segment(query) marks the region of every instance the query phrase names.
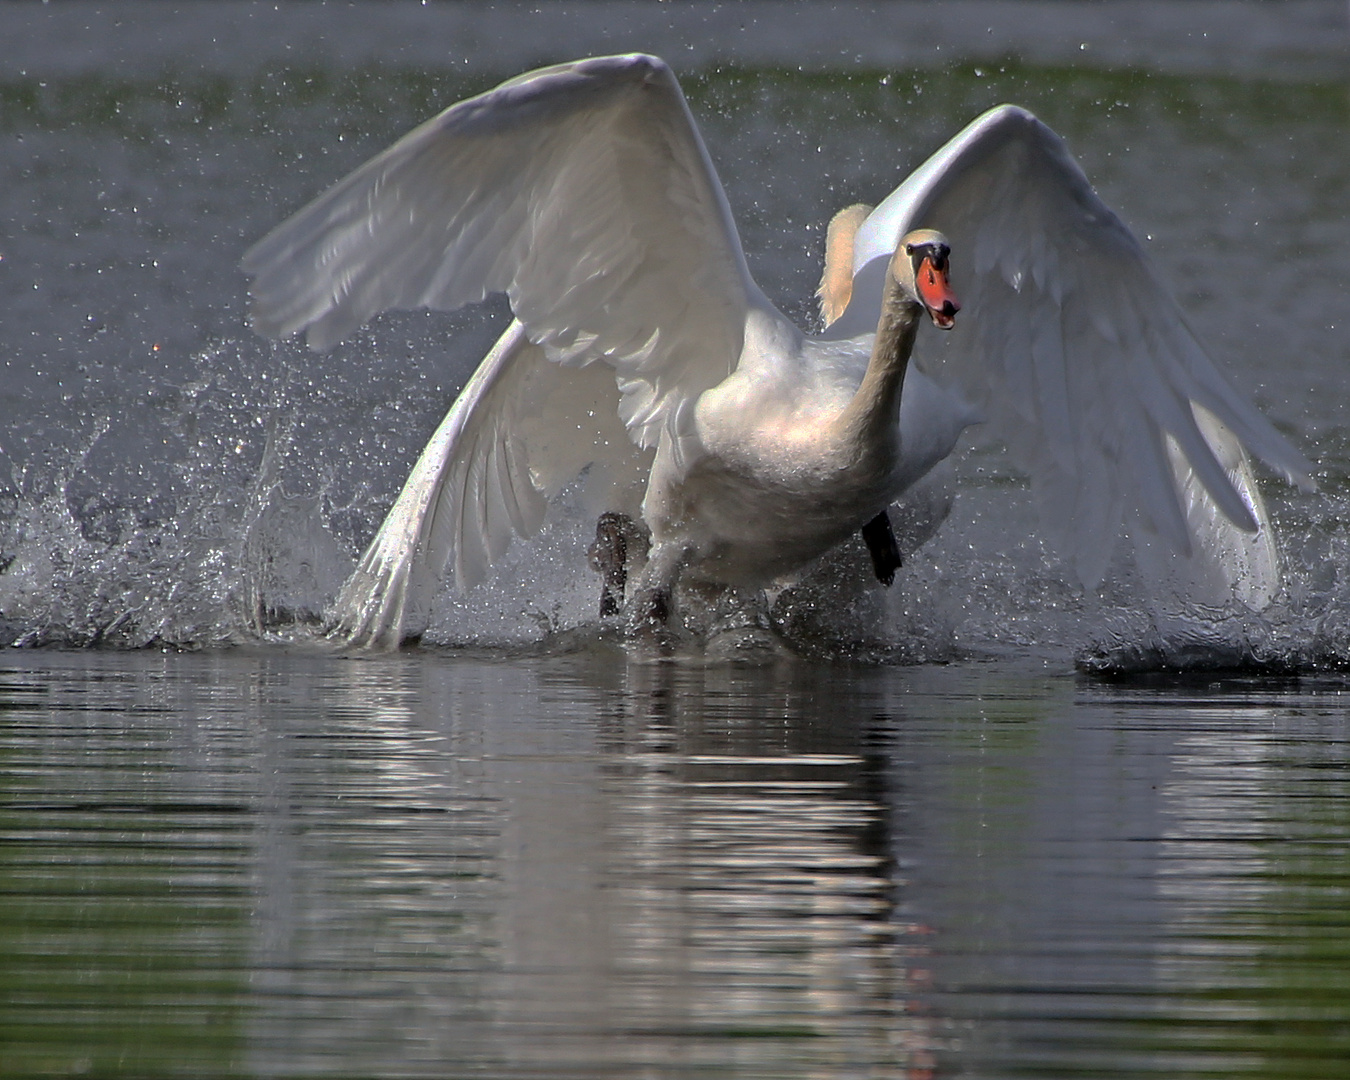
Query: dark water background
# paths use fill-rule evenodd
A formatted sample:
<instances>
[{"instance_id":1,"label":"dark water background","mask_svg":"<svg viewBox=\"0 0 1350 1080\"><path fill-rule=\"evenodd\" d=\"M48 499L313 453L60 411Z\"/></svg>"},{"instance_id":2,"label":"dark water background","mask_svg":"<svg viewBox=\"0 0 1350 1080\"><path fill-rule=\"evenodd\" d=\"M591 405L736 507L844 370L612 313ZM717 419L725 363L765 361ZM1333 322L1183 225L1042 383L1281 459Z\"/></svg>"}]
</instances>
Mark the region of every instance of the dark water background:
<instances>
[{"instance_id":1,"label":"dark water background","mask_svg":"<svg viewBox=\"0 0 1350 1080\"><path fill-rule=\"evenodd\" d=\"M0 7L0 622L5 640L50 646L0 656L0 1075L659 1077L1343 1076L1350 1056L1350 819L1344 667L1350 658L1346 321L1350 296L1348 14L1343 3L964 3L931 5L13 4ZM870 592L802 625L807 654L756 667L631 653L588 629L596 583L579 570L589 522L571 513L467 597L444 596L427 647L386 658L333 657L289 621L321 610L401 485L411 460L494 335L500 312L390 314L327 356L258 341L244 329L242 250L308 198L435 110L534 64L631 48L662 52L678 70L728 191L756 278L783 309L807 324L825 221L839 205L878 198L969 118L1000 100L1026 104L1064 135L1105 198L1144 236L1215 356L1318 466L1319 495L1266 485L1287 563L1288 591L1263 614L1160 611L1121 564L1102 595L1086 595L1038 535L1023 483L996 446L976 443L955 461L953 517L886 594ZM1101 660L1154 672L1103 682L1074 672ZM1246 670L1159 674L1161 661Z\"/></svg>"}]
</instances>

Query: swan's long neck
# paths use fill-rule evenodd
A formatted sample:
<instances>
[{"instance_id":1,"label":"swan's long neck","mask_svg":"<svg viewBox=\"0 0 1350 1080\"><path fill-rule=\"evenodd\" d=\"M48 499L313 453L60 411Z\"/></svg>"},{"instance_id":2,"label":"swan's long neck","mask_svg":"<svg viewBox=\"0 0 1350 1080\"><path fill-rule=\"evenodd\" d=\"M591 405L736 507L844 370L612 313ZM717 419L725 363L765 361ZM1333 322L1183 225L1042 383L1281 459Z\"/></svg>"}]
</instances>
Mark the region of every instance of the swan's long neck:
<instances>
[{"instance_id":1,"label":"swan's long neck","mask_svg":"<svg viewBox=\"0 0 1350 1080\"><path fill-rule=\"evenodd\" d=\"M859 456L890 446L898 436L898 420L902 387L922 314L922 307L902 292L889 273L882 303L882 312L867 369L858 390L839 418L841 435L856 446Z\"/></svg>"}]
</instances>

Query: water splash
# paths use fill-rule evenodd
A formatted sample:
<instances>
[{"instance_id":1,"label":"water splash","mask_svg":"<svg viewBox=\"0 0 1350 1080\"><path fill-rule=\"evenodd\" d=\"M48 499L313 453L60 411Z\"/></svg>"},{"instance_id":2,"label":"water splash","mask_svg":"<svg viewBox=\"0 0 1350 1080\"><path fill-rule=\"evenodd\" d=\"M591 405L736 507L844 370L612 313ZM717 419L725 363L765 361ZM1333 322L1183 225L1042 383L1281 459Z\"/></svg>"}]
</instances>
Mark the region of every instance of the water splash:
<instances>
[{"instance_id":1,"label":"water splash","mask_svg":"<svg viewBox=\"0 0 1350 1080\"><path fill-rule=\"evenodd\" d=\"M320 638L325 611L399 485L422 429L435 422L436 393L355 375L312 377L307 354L292 346L269 348L244 339L217 343L193 355L187 377L115 419L109 409L68 425L67 452L28 466L10 485L12 508L0 530L0 631L15 645L208 648L252 642ZM983 451L971 451L915 493L894 518L906 561L890 591L877 586L861 542L842 545L778 593L746 602L684 597L679 647L747 660L788 652L819 659L896 663L938 663L973 657L1014 657L1108 676L1155 670L1242 669L1291 673L1350 665L1350 598L1340 568L1350 564L1343 500L1270 493L1285 550L1287 581L1276 604L1259 613L1237 603L1216 607L1179 604L1149 590L1123 542L1101 591L1087 592L1039 537L1027 492ZM585 557L594 526L577 491L565 491L540 536L514 545L486 583L463 594L443 590L423 644L453 648L564 649L615 635L597 616L599 584ZM375 409L417 414L398 439L356 435ZM141 455L133 484L113 470L148 442L161 447L159 459Z\"/></svg>"}]
</instances>

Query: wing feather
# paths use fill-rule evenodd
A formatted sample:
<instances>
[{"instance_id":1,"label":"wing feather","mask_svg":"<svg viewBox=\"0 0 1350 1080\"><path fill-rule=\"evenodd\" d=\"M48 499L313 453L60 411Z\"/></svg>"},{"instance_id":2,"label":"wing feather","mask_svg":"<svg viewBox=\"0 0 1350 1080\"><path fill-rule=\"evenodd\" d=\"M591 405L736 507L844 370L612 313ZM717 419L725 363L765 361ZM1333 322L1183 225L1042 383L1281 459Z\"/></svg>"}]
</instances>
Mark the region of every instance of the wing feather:
<instances>
[{"instance_id":1,"label":"wing feather","mask_svg":"<svg viewBox=\"0 0 1350 1080\"><path fill-rule=\"evenodd\" d=\"M1099 581L1117 536L1134 524L1156 533L1170 550L1189 554L1194 544L1229 551L1233 567L1251 564L1250 578L1278 578L1267 515L1242 447L1303 488L1313 488L1309 463L1240 395L1207 356L1134 235L1098 197L1058 136L1026 110L1000 105L968 125L877 207L858 230L854 251L854 292L849 307L830 329L830 336L848 337L874 327L881 303L876 266L891 256L901 236L917 226L941 229L953 241L953 280L964 304L961 327L946 339L941 366L994 422L1030 476L1047 526L1088 585ZM1240 539L1251 531L1264 535L1258 544Z\"/></svg>"},{"instance_id":2,"label":"wing feather","mask_svg":"<svg viewBox=\"0 0 1350 1080\"><path fill-rule=\"evenodd\" d=\"M580 367L601 360L617 370L624 392L624 416L635 442L653 447L677 405L727 377L739 357L747 310L766 302L750 278L725 196L674 76L660 59L637 54L580 61L531 72L446 110L349 175L250 249L242 266L253 277L251 319L261 333L279 338L306 329L311 348L328 348L385 308L453 308L505 291L531 342L542 345L549 359Z\"/></svg>"},{"instance_id":3,"label":"wing feather","mask_svg":"<svg viewBox=\"0 0 1350 1080\"><path fill-rule=\"evenodd\" d=\"M593 503L606 508L633 509L625 500L650 453L633 446L617 418L618 391L611 370L600 365L574 372L547 361L542 348L530 342L520 321L513 321L472 377L424 449L399 496L340 593L330 616L333 635L354 644L390 647L425 630L433 597L447 576L461 590L481 581L515 536L532 536L545 521L549 499L594 461L604 464L591 479Z\"/></svg>"}]
</instances>

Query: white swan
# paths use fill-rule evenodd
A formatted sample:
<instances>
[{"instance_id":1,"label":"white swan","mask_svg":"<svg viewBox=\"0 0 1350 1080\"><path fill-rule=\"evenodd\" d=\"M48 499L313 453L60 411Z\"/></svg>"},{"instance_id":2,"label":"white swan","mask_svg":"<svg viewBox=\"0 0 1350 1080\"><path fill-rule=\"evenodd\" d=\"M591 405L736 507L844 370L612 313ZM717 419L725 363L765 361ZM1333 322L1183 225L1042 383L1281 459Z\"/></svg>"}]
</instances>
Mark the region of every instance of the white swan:
<instances>
[{"instance_id":1,"label":"white swan","mask_svg":"<svg viewBox=\"0 0 1350 1080\"><path fill-rule=\"evenodd\" d=\"M505 291L515 316L434 435L334 608L337 630L355 643L394 646L426 627L432 593L447 574L461 587L479 580L513 537L538 530L553 494L584 471L595 508L642 518L651 534L651 554L637 586L639 612L658 616L680 576L754 586L791 572L870 521L874 529L890 501L951 451L977 405L1029 470L1047 528L1089 586L1099 581L1117 536L1128 528L1154 557L1181 567L1199 592L1264 605L1279 586L1278 556L1243 446L1301 487L1313 487L1306 462L1209 362L1132 234L1096 195L1058 137L1025 110L1003 105L977 118L879 205L842 212L832 228L821 294L827 334L808 338L772 306L750 278L726 199L673 73L657 57L632 55L582 60L522 75L423 124L275 229L246 254L255 329L276 338L307 328L310 347L324 350L384 308L454 308ZM926 305L939 325L950 325L954 305L942 276L950 243L952 283L965 309L927 374L906 364L921 310L913 276L938 273ZM622 530L601 528L601 563L622 555ZM946 234L907 237L919 225Z\"/></svg>"}]
</instances>

